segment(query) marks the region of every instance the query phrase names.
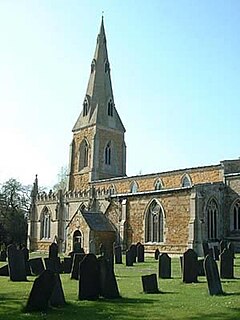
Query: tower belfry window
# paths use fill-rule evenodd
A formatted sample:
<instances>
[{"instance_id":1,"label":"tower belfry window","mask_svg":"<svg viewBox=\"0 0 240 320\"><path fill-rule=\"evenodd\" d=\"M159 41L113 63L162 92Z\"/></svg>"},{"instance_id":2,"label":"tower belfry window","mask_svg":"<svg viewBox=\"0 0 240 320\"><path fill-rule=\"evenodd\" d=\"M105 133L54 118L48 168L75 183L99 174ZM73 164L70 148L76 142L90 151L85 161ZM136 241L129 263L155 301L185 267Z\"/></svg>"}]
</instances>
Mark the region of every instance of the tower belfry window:
<instances>
[{"instance_id":1,"label":"tower belfry window","mask_svg":"<svg viewBox=\"0 0 240 320\"><path fill-rule=\"evenodd\" d=\"M89 152L89 147L87 142L85 138L81 143L80 145L79 152L79 170L81 170L86 167L88 166Z\"/></svg>"},{"instance_id":2,"label":"tower belfry window","mask_svg":"<svg viewBox=\"0 0 240 320\"><path fill-rule=\"evenodd\" d=\"M87 98L85 98L83 105L83 116L86 116L88 112L89 106L89 104Z\"/></svg>"},{"instance_id":3,"label":"tower belfry window","mask_svg":"<svg viewBox=\"0 0 240 320\"><path fill-rule=\"evenodd\" d=\"M105 149L105 164L107 165L111 165L111 142L108 142L108 143Z\"/></svg>"},{"instance_id":4,"label":"tower belfry window","mask_svg":"<svg viewBox=\"0 0 240 320\"><path fill-rule=\"evenodd\" d=\"M105 73L109 72L110 70L110 66L108 61L106 59L105 64Z\"/></svg>"},{"instance_id":5,"label":"tower belfry window","mask_svg":"<svg viewBox=\"0 0 240 320\"><path fill-rule=\"evenodd\" d=\"M112 118L113 114L113 101L110 99L108 103L108 116L111 116Z\"/></svg>"}]
</instances>

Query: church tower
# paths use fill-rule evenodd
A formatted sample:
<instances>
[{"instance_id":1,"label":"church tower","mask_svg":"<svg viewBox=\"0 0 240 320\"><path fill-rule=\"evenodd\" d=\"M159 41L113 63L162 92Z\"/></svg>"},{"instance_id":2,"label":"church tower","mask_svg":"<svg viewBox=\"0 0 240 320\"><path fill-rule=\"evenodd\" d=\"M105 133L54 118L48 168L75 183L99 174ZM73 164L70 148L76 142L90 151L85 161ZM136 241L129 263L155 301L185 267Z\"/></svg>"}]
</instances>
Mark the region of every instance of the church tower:
<instances>
[{"instance_id":1,"label":"church tower","mask_svg":"<svg viewBox=\"0 0 240 320\"><path fill-rule=\"evenodd\" d=\"M96 180L112 178L126 175L126 147L124 139L125 129L115 107L110 72L110 64L108 58L106 37L104 27L104 23L102 18L100 30L97 38L97 42L93 60L91 64L91 70L85 97L84 97L82 110L73 128L73 139L70 147L69 190L87 189L89 182Z\"/></svg>"}]
</instances>

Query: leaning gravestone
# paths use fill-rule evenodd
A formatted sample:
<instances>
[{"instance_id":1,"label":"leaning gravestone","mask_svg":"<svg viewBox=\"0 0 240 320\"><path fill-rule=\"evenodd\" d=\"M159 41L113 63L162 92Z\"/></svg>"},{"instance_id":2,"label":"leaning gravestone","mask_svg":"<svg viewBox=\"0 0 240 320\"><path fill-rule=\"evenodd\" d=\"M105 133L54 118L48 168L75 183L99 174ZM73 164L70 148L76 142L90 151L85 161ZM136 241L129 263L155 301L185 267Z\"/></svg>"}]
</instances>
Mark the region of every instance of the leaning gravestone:
<instances>
[{"instance_id":1,"label":"leaning gravestone","mask_svg":"<svg viewBox=\"0 0 240 320\"><path fill-rule=\"evenodd\" d=\"M56 307L64 306L66 303L64 293L62 286L60 275L58 274L59 273L55 274L56 279L56 283L53 290L52 294L49 301L51 306Z\"/></svg>"},{"instance_id":2,"label":"leaning gravestone","mask_svg":"<svg viewBox=\"0 0 240 320\"><path fill-rule=\"evenodd\" d=\"M42 258L31 258L33 259L29 259L29 264L32 274L37 275L39 275L45 270Z\"/></svg>"},{"instance_id":3,"label":"leaning gravestone","mask_svg":"<svg viewBox=\"0 0 240 320\"><path fill-rule=\"evenodd\" d=\"M49 247L49 258L52 259L57 259L58 257L58 245L56 243L52 243Z\"/></svg>"},{"instance_id":4,"label":"leaning gravestone","mask_svg":"<svg viewBox=\"0 0 240 320\"><path fill-rule=\"evenodd\" d=\"M115 259L115 264L122 264L122 250L120 245L114 247Z\"/></svg>"},{"instance_id":5,"label":"leaning gravestone","mask_svg":"<svg viewBox=\"0 0 240 320\"><path fill-rule=\"evenodd\" d=\"M39 311L46 311L49 306L49 302L56 284L56 276L53 272L49 270L44 270L39 277L35 279L32 289L29 296L27 304L25 310L26 312Z\"/></svg>"},{"instance_id":6,"label":"leaning gravestone","mask_svg":"<svg viewBox=\"0 0 240 320\"><path fill-rule=\"evenodd\" d=\"M138 243L137 246L137 262L140 262L138 263L144 262L144 245L143 245L140 243Z\"/></svg>"},{"instance_id":7,"label":"leaning gravestone","mask_svg":"<svg viewBox=\"0 0 240 320\"><path fill-rule=\"evenodd\" d=\"M220 255L220 277L222 278L229 279L233 279L234 277L234 259L232 253L229 249L224 249L222 253Z\"/></svg>"},{"instance_id":8,"label":"leaning gravestone","mask_svg":"<svg viewBox=\"0 0 240 320\"><path fill-rule=\"evenodd\" d=\"M130 250L126 250L126 266L133 266L133 256L131 251Z\"/></svg>"},{"instance_id":9,"label":"leaning gravestone","mask_svg":"<svg viewBox=\"0 0 240 320\"><path fill-rule=\"evenodd\" d=\"M137 251L137 246L135 244L131 244L129 248L129 252L130 251L132 255L133 263L136 263Z\"/></svg>"},{"instance_id":10,"label":"leaning gravestone","mask_svg":"<svg viewBox=\"0 0 240 320\"><path fill-rule=\"evenodd\" d=\"M218 270L217 264L215 260L209 255L208 254L204 261L204 266L205 272L207 279L208 287L210 296L211 295L218 295L223 294L221 283Z\"/></svg>"},{"instance_id":11,"label":"leaning gravestone","mask_svg":"<svg viewBox=\"0 0 240 320\"><path fill-rule=\"evenodd\" d=\"M100 291L99 274L99 268L96 256L93 254L87 254L81 262L79 266L79 294L78 296L80 300L95 300L99 298Z\"/></svg>"},{"instance_id":12,"label":"leaning gravestone","mask_svg":"<svg viewBox=\"0 0 240 320\"><path fill-rule=\"evenodd\" d=\"M100 294L103 297L109 299L119 298L120 297L117 283L111 264L104 256L100 256L97 260L98 261L99 271Z\"/></svg>"},{"instance_id":13,"label":"leaning gravestone","mask_svg":"<svg viewBox=\"0 0 240 320\"><path fill-rule=\"evenodd\" d=\"M27 281L26 275L26 271L24 255L22 251L17 249L15 245L9 245L7 248L8 259L8 263L10 279L12 281Z\"/></svg>"},{"instance_id":14,"label":"leaning gravestone","mask_svg":"<svg viewBox=\"0 0 240 320\"><path fill-rule=\"evenodd\" d=\"M159 256L159 278L171 279L171 258L169 257L167 253L164 253Z\"/></svg>"},{"instance_id":15,"label":"leaning gravestone","mask_svg":"<svg viewBox=\"0 0 240 320\"><path fill-rule=\"evenodd\" d=\"M86 254L79 253L75 253L73 259L71 274L71 279L79 280L79 266L80 262L84 259L85 255Z\"/></svg>"},{"instance_id":16,"label":"leaning gravestone","mask_svg":"<svg viewBox=\"0 0 240 320\"><path fill-rule=\"evenodd\" d=\"M209 253L209 245L207 241L203 241L202 244L204 256L205 258Z\"/></svg>"},{"instance_id":17,"label":"leaning gravestone","mask_svg":"<svg viewBox=\"0 0 240 320\"><path fill-rule=\"evenodd\" d=\"M157 275L155 274L150 274L152 275L148 275L142 276L142 280L143 290L145 293L159 293L157 279Z\"/></svg>"},{"instance_id":18,"label":"leaning gravestone","mask_svg":"<svg viewBox=\"0 0 240 320\"><path fill-rule=\"evenodd\" d=\"M160 252L158 248L155 250L154 256L155 260L158 260L159 258Z\"/></svg>"},{"instance_id":19,"label":"leaning gravestone","mask_svg":"<svg viewBox=\"0 0 240 320\"><path fill-rule=\"evenodd\" d=\"M183 262L182 260L183 266L183 282L186 283L195 283L197 282L198 270L198 258L196 252L192 249L188 249L183 255Z\"/></svg>"}]
</instances>

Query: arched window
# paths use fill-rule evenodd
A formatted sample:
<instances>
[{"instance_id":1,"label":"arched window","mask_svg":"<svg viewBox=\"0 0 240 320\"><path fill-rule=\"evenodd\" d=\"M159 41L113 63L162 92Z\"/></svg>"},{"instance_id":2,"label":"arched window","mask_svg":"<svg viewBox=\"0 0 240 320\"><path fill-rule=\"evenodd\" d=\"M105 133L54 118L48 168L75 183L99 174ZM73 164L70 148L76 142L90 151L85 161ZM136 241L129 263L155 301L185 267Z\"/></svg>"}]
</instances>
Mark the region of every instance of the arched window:
<instances>
[{"instance_id":1,"label":"arched window","mask_svg":"<svg viewBox=\"0 0 240 320\"><path fill-rule=\"evenodd\" d=\"M111 99L110 99L108 103L108 116L111 116L112 118L113 114L113 103Z\"/></svg>"},{"instance_id":2,"label":"arched window","mask_svg":"<svg viewBox=\"0 0 240 320\"><path fill-rule=\"evenodd\" d=\"M86 139L83 139L81 143L79 149L79 171L88 166L89 152L89 148L88 143Z\"/></svg>"},{"instance_id":3,"label":"arched window","mask_svg":"<svg viewBox=\"0 0 240 320\"><path fill-rule=\"evenodd\" d=\"M107 146L105 148L105 164L107 165L111 165L111 144L110 140L107 144Z\"/></svg>"},{"instance_id":4,"label":"arched window","mask_svg":"<svg viewBox=\"0 0 240 320\"><path fill-rule=\"evenodd\" d=\"M131 193L135 193L138 192L138 185L136 181L132 181L131 185L130 186L130 191Z\"/></svg>"},{"instance_id":5,"label":"arched window","mask_svg":"<svg viewBox=\"0 0 240 320\"><path fill-rule=\"evenodd\" d=\"M217 239L218 237L218 216L219 216L217 203L216 202L214 199L212 199L208 202L207 207L207 219L208 237L210 239Z\"/></svg>"},{"instance_id":6,"label":"arched window","mask_svg":"<svg viewBox=\"0 0 240 320\"><path fill-rule=\"evenodd\" d=\"M112 185L107 189L107 193L110 195L112 195L116 193L115 188L115 187L116 186Z\"/></svg>"},{"instance_id":7,"label":"arched window","mask_svg":"<svg viewBox=\"0 0 240 320\"><path fill-rule=\"evenodd\" d=\"M161 179L157 179L155 182L154 189L157 190L161 190L162 188L162 184Z\"/></svg>"},{"instance_id":8,"label":"arched window","mask_svg":"<svg viewBox=\"0 0 240 320\"><path fill-rule=\"evenodd\" d=\"M83 104L83 116L86 116L88 112L89 108L89 105L88 100L86 97Z\"/></svg>"},{"instance_id":9,"label":"arched window","mask_svg":"<svg viewBox=\"0 0 240 320\"><path fill-rule=\"evenodd\" d=\"M110 66L108 60L106 60L105 63L105 73L109 72L110 70Z\"/></svg>"},{"instance_id":10,"label":"arched window","mask_svg":"<svg viewBox=\"0 0 240 320\"><path fill-rule=\"evenodd\" d=\"M41 238L44 239L50 239L50 231L51 217L50 213L47 207L45 207L42 213L41 218Z\"/></svg>"},{"instance_id":11,"label":"arched window","mask_svg":"<svg viewBox=\"0 0 240 320\"><path fill-rule=\"evenodd\" d=\"M239 200L234 204L233 208L233 212L232 213L233 217L232 222L233 222L232 224L232 228L230 229L236 230L240 230L240 200Z\"/></svg>"},{"instance_id":12,"label":"arched window","mask_svg":"<svg viewBox=\"0 0 240 320\"><path fill-rule=\"evenodd\" d=\"M182 179L182 181L181 186L184 187L190 187L191 185L191 181L189 176L188 175L184 175Z\"/></svg>"},{"instance_id":13,"label":"arched window","mask_svg":"<svg viewBox=\"0 0 240 320\"><path fill-rule=\"evenodd\" d=\"M155 200L153 200L150 205L147 211L145 221L145 242L163 242L164 240L163 233L164 225L164 221L163 212L161 207L159 203Z\"/></svg>"},{"instance_id":14,"label":"arched window","mask_svg":"<svg viewBox=\"0 0 240 320\"><path fill-rule=\"evenodd\" d=\"M92 74L95 70L96 60L94 59L92 61L91 68L91 72Z\"/></svg>"}]
</instances>

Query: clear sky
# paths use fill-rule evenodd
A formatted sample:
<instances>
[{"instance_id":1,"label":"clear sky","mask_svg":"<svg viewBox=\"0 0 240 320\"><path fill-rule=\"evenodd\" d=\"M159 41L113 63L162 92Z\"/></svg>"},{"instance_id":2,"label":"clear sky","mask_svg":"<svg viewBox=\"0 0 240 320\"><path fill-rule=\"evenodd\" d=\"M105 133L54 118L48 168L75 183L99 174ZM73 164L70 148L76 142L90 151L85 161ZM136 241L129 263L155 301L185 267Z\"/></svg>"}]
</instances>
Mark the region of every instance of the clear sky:
<instances>
[{"instance_id":1,"label":"clear sky","mask_svg":"<svg viewBox=\"0 0 240 320\"><path fill-rule=\"evenodd\" d=\"M81 111L102 14L103 10L115 104L126 129L127 159L127 175L145 174L205 165L218 164L221 160L238 158L240 154L239 124L240 112L240 0L167 0L129 1L57 0L0 0L0 151L0 183L13 177L25 184L32 184L36 173L39 177L39 185L50 187L57 182L57 176L62 166L68 165L69 147L72 137L72 128Z\"/></svg>"}]
</instances>

